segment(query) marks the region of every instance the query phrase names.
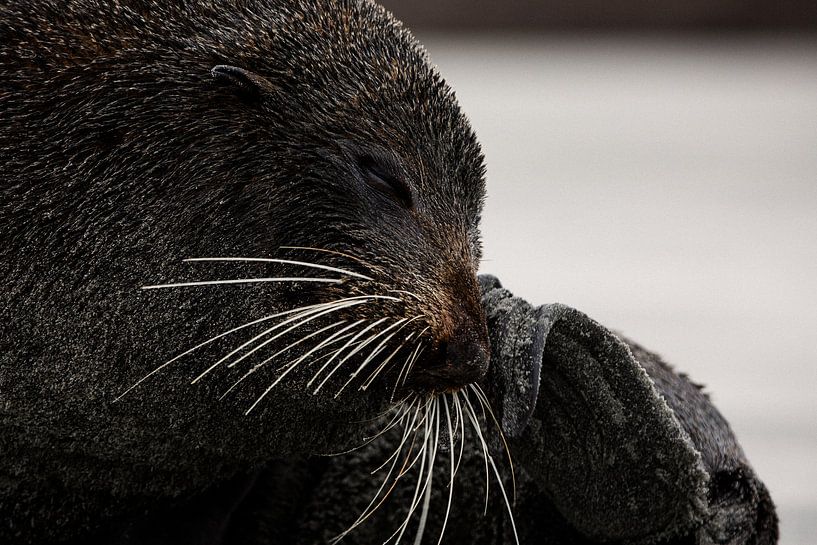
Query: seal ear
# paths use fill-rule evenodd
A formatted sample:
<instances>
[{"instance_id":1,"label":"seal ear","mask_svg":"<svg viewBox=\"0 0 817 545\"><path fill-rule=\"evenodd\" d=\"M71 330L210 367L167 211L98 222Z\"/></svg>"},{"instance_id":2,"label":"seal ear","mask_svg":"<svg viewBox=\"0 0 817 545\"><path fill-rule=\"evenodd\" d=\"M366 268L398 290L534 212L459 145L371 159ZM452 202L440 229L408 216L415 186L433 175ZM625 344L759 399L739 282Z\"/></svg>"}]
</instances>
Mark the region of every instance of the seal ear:
<instances>
[{"instance_id":1,"label":"seal ear","mask_svg":"<svg viewBox=\"0 0 817 545\"><path fill-rule=\"evenodd\" d=\"M260 100L264 93L274 90L275 86L266 79L253 72L238 67L227 65L216 65L211 70L211 74L216 81L220 83L233 86L240 95L249 100L254 101Z\"/></svg>"}]
</instances>

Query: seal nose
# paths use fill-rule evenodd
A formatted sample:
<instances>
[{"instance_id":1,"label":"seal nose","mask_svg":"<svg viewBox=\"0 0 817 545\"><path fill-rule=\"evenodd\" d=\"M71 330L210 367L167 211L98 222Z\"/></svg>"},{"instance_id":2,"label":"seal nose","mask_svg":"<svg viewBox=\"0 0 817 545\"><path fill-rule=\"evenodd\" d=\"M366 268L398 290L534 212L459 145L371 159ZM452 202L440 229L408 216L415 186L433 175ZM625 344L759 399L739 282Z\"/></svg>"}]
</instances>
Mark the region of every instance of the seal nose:
<instances>
[{"instance_id":1,"label":"seal nose","mask_svg":"<svg viewBox=\"0 0 817 545\"><path fill-rule=\"evenodd\" d=\"M474 380L481 378L487 372L489 357L488 347L483 346L478 334L472 331L463 331L461 327L445 345L445 352L446 366L453 373L459 372L470 377Z\"/></svg>"},{"instance_id":2,"label":"seal nose","mask_svg":"<svg viewBox=\"0 0 817 545\"><path fill-rule=\"evenodd\" d=\"M416 368L407 381L412 387L437 391L454 390L479 380L487 373L490 357L490 349L487 342L487 336L481 335L471 327L464 326L456 329L448 341L441 342L428 365Z\"/></svg>"}]
</instances>

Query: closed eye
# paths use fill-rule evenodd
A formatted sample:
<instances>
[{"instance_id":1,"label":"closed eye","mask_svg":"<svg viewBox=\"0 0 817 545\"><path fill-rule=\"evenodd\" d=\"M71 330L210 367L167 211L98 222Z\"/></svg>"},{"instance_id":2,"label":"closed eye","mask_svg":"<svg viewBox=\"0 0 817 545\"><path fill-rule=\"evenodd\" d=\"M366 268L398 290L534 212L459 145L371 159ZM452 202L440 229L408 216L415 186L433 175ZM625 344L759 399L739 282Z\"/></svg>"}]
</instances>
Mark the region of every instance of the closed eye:
<instances>
[{"instance_id":1,"label":"closed eye","mask_svg":"<svg viewBox=\"0 0 817 545\"><path fill-rule=\"evenodd\" d=\"M363 178L368 185L379 192L396 201L400 204L408 208L413 205L413 201L410 188L396 173L392 173L385 167L379 163L371 156L364 156L359 159L359 164Z\"/></svg>"}]
</instances>

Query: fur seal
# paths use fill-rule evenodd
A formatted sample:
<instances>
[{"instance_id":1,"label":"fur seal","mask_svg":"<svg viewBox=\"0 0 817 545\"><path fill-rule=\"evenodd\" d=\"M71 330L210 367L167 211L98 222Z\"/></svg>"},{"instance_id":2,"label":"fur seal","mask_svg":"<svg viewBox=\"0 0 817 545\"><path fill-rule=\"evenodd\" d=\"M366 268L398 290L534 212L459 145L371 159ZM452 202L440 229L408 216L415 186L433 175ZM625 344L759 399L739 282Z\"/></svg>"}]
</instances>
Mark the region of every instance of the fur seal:
<instances>
[{"instance_id":1,"label":"fur seal","mask_svg":"<svg viewBox=\"0 0 817 545\"><path fill-rule=\"evenodd\" d=\"M0 494L3 543L67 540L164 498L168 501L199 491L215 480L278 456L331 451L348 445L360 433L358 421L381 413L405 392L453 391L485 375L490 348L475 271L480 258L479 218L484 196L484 167L480 147L453 94L409 32L380 6L366 0L216 0L180 2L73 0L68 2L3 1L0 5L0 253L4 289L0 293L0 454L6 461Z\"/></svg>"}]
</instances>

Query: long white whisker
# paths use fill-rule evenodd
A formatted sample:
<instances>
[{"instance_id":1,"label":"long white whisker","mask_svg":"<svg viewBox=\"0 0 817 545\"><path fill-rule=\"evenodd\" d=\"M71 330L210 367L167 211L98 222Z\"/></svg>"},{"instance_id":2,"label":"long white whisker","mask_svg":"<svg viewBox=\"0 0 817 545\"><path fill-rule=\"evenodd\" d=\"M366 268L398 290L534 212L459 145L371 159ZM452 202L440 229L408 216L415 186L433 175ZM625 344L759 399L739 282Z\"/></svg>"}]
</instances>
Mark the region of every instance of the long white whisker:
<instances>
[{"instance_id":1,"label":"long white whisker","mask_svg":"<svg viewBox=\"0 0 817 545\"><path fill-rule=\"evenodd\" d=\"M332 453L324 454L324 456L338 456L350 453L360 449L370 444L375 440L390 430L397 425L411 408L412 405L401 404L399 409L395 413L391 420L387 422L386 426L374 435L365 439L364 442L359 445L343 451Z\"/></svg>"},{"instance_id":2,"label":"long white whisker","mask_svg":"<svg viewBox=\"0 0 817 545\"><path fill-rule=\"evenodd\" d=\"M269 315L263 317L246 323L214 336L177 355L154 369L135 383L116 398L113 402L117 401L140 384L169 365L187 355L214 342L219 339L246 328L275 318L313 308L321 305L310 305Z\"/></svg>"},{"instance_id":3,"label":"long white whisker","mask_svg":"<svg viewBox=\"0 0 817 545\"><path fill-rule=\"evenodd\" d=\"M392 400L395 395L400 384L404 384L407 377L407 372L406 369L411 367L415 359L422 353L425 348L426 347L420 343L422 342L418 336L416 348L406 360L401 369L400 373L397 378L392 392ZM404 376L402 382L401 382L400 378L406 371L406 376Z\"/></svg>"},{"instance_id":4,"label":"long white whisker","mask_svg":"<svg viewBox=\"0 0 817 545\"><path fill-rule=\"evenodd\" d=\"M261 394L245 413L247 415L267 396L272 389L286 377L288 373L294 369L303 361L316 351L324 347L337 337L341 335L350 329L360 324L363 320L354 322L330 335L331 336L311 349L299 358L287 365L287 369Z\"/></svg>"},{"instance_id":5,"label":"long white whisker","mask_svg":"<svg viewBox=\"0 0 817 545\"><path fill-rule=\"evenodd\" d=\"M414 356L409 364L404 376L403 377L403 384L413 368L414 365L419 357L419 354ZM417 336L418 339L421 339L425 332L429 330L431 326L428 326L420 332ZM423 351L424 349L426 347L423 347Z\"/></svg>"},{"instance_id":6,"label":"long white whisker","mask_svg":"<svg viewBox=\"0 0 817 545\"><path fill-rule=\"evenodd\" d=\"M442 401L444 405L448 429L449 439L450 469L449 493L447 506L441 531L440 532L437 545L441 544L445 531L450 513L452 503L455 471L454 448L454 431L452 424L451 417L447 402L444 396L442 396Z\"/></svg>"},{"instance_id":7,"label":"long white whisker","mask_svg":"<svg viewBox=\"0 0 817 545\"><path fill-rule=\"evenodd\" d=\"M321 374L329 365L333 361L341 355L346 348L347 348L355 341L367 332L375 324L370 324L361 330L355 333L355 335L344 345L337 350L330 359L321 366L307 384L309 388L318 378ZM325 378L313 392L313 395L317 393L326 381ZM369 320L359 320L361 324Z\"/></svg>"},{"instance_id":8,"label":"long white whisker","mask_svg":"<svg viewBox=\"0 0 817 545\"><path fill-rule=\"evenodd\" d=\"M358 368L354 372L350 374L349 378L334 396L336 399L340 395L345 388L349 385L365 366L369 363L380 346L384 345L390 338L402 329L402 327L396 331L395 331L380 343L364 360ZM399 325L408 321L408 319L404 318L397 321L368 339L365 345L361 346L360 349L373 342Z\"/></svg>"},{"instance_id":9,"label":"long white whisker","mask_svg":"<svg viewBox=\"0 0 817 545\"><path fill-rule=\"evenodd\" d=\"M516 528L515 523L511 506L499 473L493 458L490 455L488 459L493 470L499 485L499 488L502 494L509 516L513 531L516 545L519 545L519 540Z\"/></svg>"},{"instance_id":10,"label":"long white whisker","mask_svg":"<svg viewBox=\"0 0 817 545\"><path fill-rule=\"evenodd\" d=\"M270 342L278 338L289 331L298 327L304 323L329 313L367 302L367 300L352 300L352 301L329 303L321 305L303 312L276 324L246 341L223 357L218 360L206 369L191 382L191 384L196 384L217 367L260 339L268 335L274 331L291 323L300 320L306 316L308 318L294 326L268 339L252 349L229 364L228 367L232 367Z\"/></svg>"},{"instance_id":11,"label":"long white whisker","mask_svg":"<svg viewBox=\"0 0 817 545\"><path fill-rule=\"evenodd\" d=\"M387 291L389 292L387 293L398 293L408 295L416 299L421 302L424 300L418 295L417 294L407 290L397 289L392 289Z\"/></svg>"},{"instance_id":12,"label":"long white whisker","mask_svg":"<svg viewBox=\"0 0 817 545\"><path fill-rule=\"evenodd\" d=\"M142 286L139 289L146 290L187 287L236 284L266 283L273 282L279 283L284 282L301 282L324 283L331 283L335 284L343 282L344 279L311 277L268 277L264 278L247 278L222 280L200 281L162 284Z\"/></svg>"},{"instance_id":13,"label":"long white whisker","mask_svg":"<svg viewBox=\"0 0 817 545\"><path fill-rule=\"evenodd\" d=\"M463 456L465 440L465 425L463 412L461 403L459 399L459 393L455 390L452 394L457 412L457 418L460 428L460 449L454 473L456 474Z\"/></svg>"},{"instance_id":14,"label":"long white whisker","mask_svg":"<svg viewBox=\"0 0 817 545\"><path fill-rule=\"evenodd\" d=\"M354 523L342 533L334 538L331 542L336 543L362 523L378 509L390 494L399 480L399 476L392 481L392 485L377 505L374 505L389 480L399 459L399 453L401 452L417 418L417 414L422 406L418 397L417 406L411 420L404 428L402 439L397 448L389 459L394 459L388 472L384 478L380 487L368 505ZM406 459L406 462L410 456L411 448ZM389 461L387 461L381 467L385 466ZM416 437L416 433L411 435ZM377 470L371 473L376 473Z\"/></svg>"},{"instance_id":15,"label":"long white whisker","mask_svg":"<svg viewBox=\"0 0 817 545\"><path fill-rule=\"evenodd\" d=\"M359 367L350 377L346 384L344 384L344 388L383 350L391 339L412 322L423 317L425 315L418 315L404 322L401 326L386 337L373 349ZM358 389L365 390L366 388L365 384Z\"/></svg>"},{"instance_id":16,"label":"long white whisker","mask_svg":"<svg viewBox=\"0 0 817 545\"><path fill-rule=\"evenodd\" d=\"M279 327L301 318L305 318L273 336L266 339L238 358L230 363L228 367L232 368L245 359L254 353L287 333L299 328L304 325L323 316L360 304L363 304L367 301L353 301L346 303L334 305L324 309L321 309L317 312L312 311L305 315L298 316L293 319L278 324Z\"/></svg>"},{"instance_id":17,"label":"long white whisker","mask_svg":"<svg viewBox=\"0 0 817 545\"><path fill-rule=\"evenodd\" d=\"M508 444L501 427L491 407L490 402L484 392L478 384L474 383L469 385L476 394L482 405L486 408L494 423L502 441L507 457L511 472L514 504L516 503L516 482L513 462Z\"/></svg>"},{"instance_id":18,"label":"long white whisker","mask_svg":"<svg viewBox=\"0 0 817 545\"><path fill-rule=\"evenodd\" d=\"M255 365L234 383L229 389L224 392L220 398L221 400L225 397L236 387L247 378L258 370L281 354L289 350L311 338L331 329L347 322L347 320L341 320L302 337L298 340L288 345L263 361Z\"/></svg>"},{"instance_id":19,"label":"long white whisker","mask_svg":"<svg viewBox=\"0 0 817 545\"><path fill-rule=\"evenodd\" d=\"M428 454L428 467L422 490L418 490L419 494L415 493L415 497L412 501L411 508L400 529L395 545L399 544L413 514L416 510L421 500L425 497L426 493L430 495L433 475L434 464L436 456L439 439L439 411L438 398L434 397L431 411L434 411L434 415L429 421L434 426L434 434L429 436L429 440L431 444L431 448L426 450ZM418 529L419 538L421 539L425 524L425 516L421 514L420 525ZM422 481L422 469L418 479L418 486ZM427 516L427 507L424 510Z\"/></svg>"},{"instance_id":20,"label":"long white whisker","mask_svg":"<svg viewBox=\"0 0 817 545\"><path fill-rule=\"evenodd\" d=\"M400 345L392 352L389 355L375 370L367 379L362 386L361 390L365 391L379 374L386 366L391 360L405 345L414 335L414 331L408 335Z\"/></svg>"},{"instance_id":21,"label":"long white whisker","mask_svg":"<svg viewBox=\"0 0 817 545\"><path fill-rule=\"evenodd\" d=\"M326 265L300 261L272 258L225 257L205 257L203 258L189 258L182 261L187 262L259 262L280 264L301 266L335 272L355 277L370 281L374 281L372 278L352 271Z\"/></svg>"},{"instance_id":22,"label":"long white whisker","mask_svg":"<svg viewBox=\"0 0 817 545\"><path fill-rule=\"evenodd\" d=\"M345 362L362 348L368 341L364 340L362 344L350 352L345 356L339 360L335 367L330 370L330 371L314 390L313 394L316 394ZM367 332L388 320L388 318L383 318L369 325L356 334L350 342L349 344L362 336ZM339 352L340 355L347 347L343 347ZM333 360L330 359L326 366ZM308 386L312 383L310 382L307 386Z\"/></svg>"},{"instance_id":23,"label":"long white whisker","mask_svg":"<svg viewBox=\"0 0 817 545\"><path fill-rule=\"evenodd\" d=\"M372 270L376 270L380 268L376 267L358 257L340 251L323 248L319 248L302 246L280 246L279 249L300 250L313 251L335 255L336 255L348 258L358 262L366 266Z\"/></svg>"},{"instance_id":24,"label":"long white whisker","mask_svg":"<svg viewBox=\"0 0 817 545\"><path fill-rule=\"evenodd\" d=\"M397 541L398 544L414 511L419 500L421 486L423 482L423 477L425 473L425 469L428 449L429 439L433 425L430 417L425 422L423 444L421 448L420 467L413 497L410 503L410 509L404 521L401 525L384 543L384 545L390 541L399 534ZM427 407L426 412L429 412Z\"/></svg>"},{"instance_id":25,"label":"long white whisker","mask_svg":"<svg viewBox=\"0 0 817 545\"><path fill-rule=\"evenodd\" d=\"M469 398L467 391L463 390L463 398L466 404L464 408L471 422L483 451L483 456L485 464L485 474L486 478L485 487L485 503L483 516L487 515L488 500L489 494L489 479L490 475L488 471L488 458L489 456L486 442L482 434L477 417Z\"/></svg>"}]
</instances>

